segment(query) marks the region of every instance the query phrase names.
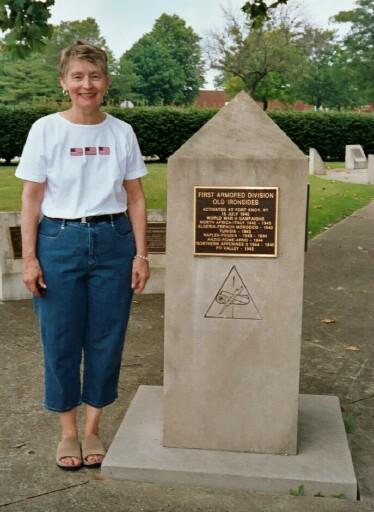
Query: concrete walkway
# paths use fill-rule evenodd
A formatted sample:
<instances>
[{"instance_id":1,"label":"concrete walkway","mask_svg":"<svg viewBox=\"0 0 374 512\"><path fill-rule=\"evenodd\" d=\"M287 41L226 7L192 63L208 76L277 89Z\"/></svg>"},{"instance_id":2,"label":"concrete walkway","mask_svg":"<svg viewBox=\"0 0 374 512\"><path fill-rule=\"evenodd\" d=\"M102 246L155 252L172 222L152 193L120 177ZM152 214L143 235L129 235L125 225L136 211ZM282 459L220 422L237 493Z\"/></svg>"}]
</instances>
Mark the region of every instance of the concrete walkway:
<instances>
[{"instance_id":1,"label":"concrete walkway","mask_svg":"<svg viewBox=\"0 0 374 512\"><path fill-rule=\"evenodd\" d=\"M0 508L10 512L83 511L90 510L118 512L160 511L249 512L339 512L374 511L374 247L374 202L314 239L309 245L305 270L305 293L301 385L301 393L338 395L341 401L346 421L352 431L348 436L361 493L361 501L357 502L328 497L307 498L303 497L262 495L239 491L222 491L200 488L176 488L153 485L102 480L99 470L84 469L75 473L63 472L54 465L55 449L59 434L56 416L43 410L40 404L42 393L42 369L38 330L29 301L0 303L0 341L1 345L0 374L0 397L2 405L0 413ZM103 441L110 443L139 384L162 385L163 357L163 297L159 295L142 296L134 303L122 371L119 400L105 410L102 432Z\"/></svg>"},{"instance_id":2,"label":"concrete walkway","mask_svg":"<svg viewBox=\"0 0 374 512\"><path fill-rule=\"evenodd\" d=\"M326 175L319 175L318 177L329 180L333 180L345 182L350 183L362 184L369 185L369 176L368 169L362 169L348 170L344 168L339 169L328 169Z\"/></svg>"}]
</instances>

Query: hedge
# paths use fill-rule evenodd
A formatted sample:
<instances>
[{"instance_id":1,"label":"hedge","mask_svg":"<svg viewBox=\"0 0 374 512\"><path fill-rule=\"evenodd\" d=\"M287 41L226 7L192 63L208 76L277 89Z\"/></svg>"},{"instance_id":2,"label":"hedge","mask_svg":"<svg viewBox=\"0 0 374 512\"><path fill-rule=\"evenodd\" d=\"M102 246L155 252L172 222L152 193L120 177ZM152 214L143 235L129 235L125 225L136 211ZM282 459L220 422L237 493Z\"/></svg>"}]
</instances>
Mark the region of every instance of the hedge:
<instances>
[{"instance_id":1,"label":"hedge","mask_svg":"<svg viewBox=\"0 0 374 512\"><path fill-rule=\"evenodd\" d=\"M272 118L278 125L293 141L304 153L308 154L310 146L317 149L323 160L336 161L344 161L345 157L345 146L352 144L361 144L366 155L370 154L374 154L374 114L370 113L314 112L282 112L274 111L270 113Z\"/></svg>"},{"instance_id":2,"label":"hedge","mask_svg":"<svg viewBox=\"0 0 374 512\"><path fill-rule=\"evenodd\" d=\"M345 144L361 144L366 154L374 154L374 115L361 113L317 112L287 112L273 111L268 114L307 155L310 146L316 148L324 160L344 161ZM142 151L145 156L157 155L163 162L172 154L218 111L215 109L198 109L194 108L184 109L168 107L159 108L136 108L132 109L106 108L108 112L132 125L138 137ZM0 106L0 158L4 158L8 162L16 156L20 156L29 129L32 123L42 116L52 113L55 109L44 107L18 107Z\"/></svg>"}]
</instances>

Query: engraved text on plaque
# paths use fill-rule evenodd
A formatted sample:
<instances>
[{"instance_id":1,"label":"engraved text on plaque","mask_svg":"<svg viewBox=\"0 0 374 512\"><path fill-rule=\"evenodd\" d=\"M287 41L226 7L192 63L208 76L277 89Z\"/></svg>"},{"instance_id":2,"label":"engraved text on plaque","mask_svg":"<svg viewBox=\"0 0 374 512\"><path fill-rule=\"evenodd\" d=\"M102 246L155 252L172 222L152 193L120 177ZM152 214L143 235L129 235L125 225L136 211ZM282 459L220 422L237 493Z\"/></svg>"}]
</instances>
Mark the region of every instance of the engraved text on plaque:
<instances>
[{"instance_id":1,"label":"engraved text on plaque","mask_svg":"<svg viewBox=\"0 0 374 512\"><path fill-rule=\"evenodd\" d=\"M207 187L195 187L194 254L197 255L271 257L277 256L277 222L278 200L278 187Z\"/></svg>"}]
</instances>

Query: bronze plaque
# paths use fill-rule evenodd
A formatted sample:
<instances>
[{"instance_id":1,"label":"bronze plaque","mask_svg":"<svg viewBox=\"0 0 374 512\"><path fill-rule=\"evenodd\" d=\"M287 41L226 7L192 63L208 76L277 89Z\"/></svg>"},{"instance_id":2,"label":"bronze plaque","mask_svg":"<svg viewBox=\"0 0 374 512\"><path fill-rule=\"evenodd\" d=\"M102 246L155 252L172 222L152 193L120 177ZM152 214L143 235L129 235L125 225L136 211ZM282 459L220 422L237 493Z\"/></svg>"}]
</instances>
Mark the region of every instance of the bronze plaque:
<instances>
[{"instance_id":1,"label":"bronze plaque","mask_svg":"<svg viewBox=\"0 0 374 512\"><path fill-rule=\"evenodd\" d=\"M147 232L148 252L151 254L164 254L166 251L166 222L148 222L147 227Z\"/></svg>"},{"instance_id":2,"label":"bronze plaque","mask_svg":"<svg viewBox=\"0 0 374 512\"><path fill-rule=\"evenodd\" d=\"M277 235L278 197L279 191L278 187L204 187L194 187L195 214L194 223L194 255L257 257L277 257Z\"/></svg>"},{"instance_id":3,"label":"bronze plaque","mask_svg":"<svg viewBox=\"0 0 374 512\"><path fill-rule=\"evenodd\" d=\"M10 235L14 258L17 259L22 258L22 247L21 230L20 226L16 226L14 227L9 227Z\"/></svg>"}]
</instances>

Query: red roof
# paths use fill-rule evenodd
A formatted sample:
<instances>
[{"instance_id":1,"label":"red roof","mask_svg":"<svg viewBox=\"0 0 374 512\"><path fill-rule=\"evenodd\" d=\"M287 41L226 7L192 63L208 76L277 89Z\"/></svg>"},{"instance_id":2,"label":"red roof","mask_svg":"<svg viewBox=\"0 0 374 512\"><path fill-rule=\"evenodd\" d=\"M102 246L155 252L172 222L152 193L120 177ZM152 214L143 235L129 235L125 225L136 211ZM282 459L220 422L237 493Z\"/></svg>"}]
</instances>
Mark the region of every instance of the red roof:
<instances>
[{"instance_id":1,"label":"red roof","mask_svg":"<svg viewBox=\"0 0 374 512\"><path fill-rule=\"evenodd\" d=\"M212 90L200 90L198 95L194 103L195 106L203 108L220 108L224 106L229 99L228 95L224 91Z\"/></svg>"}]
</instances>

